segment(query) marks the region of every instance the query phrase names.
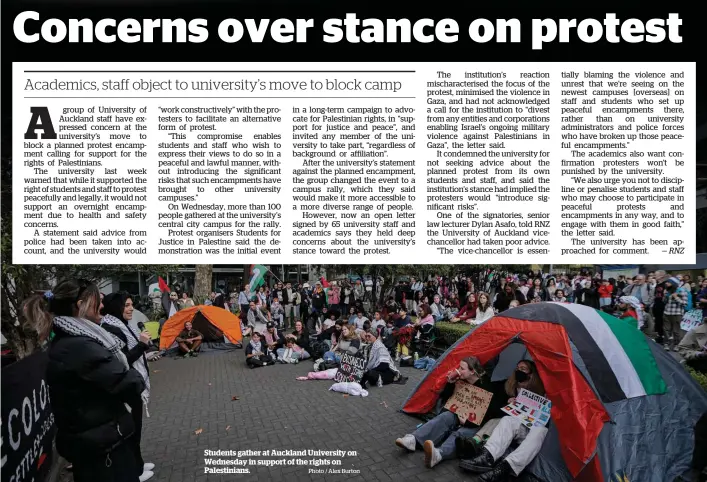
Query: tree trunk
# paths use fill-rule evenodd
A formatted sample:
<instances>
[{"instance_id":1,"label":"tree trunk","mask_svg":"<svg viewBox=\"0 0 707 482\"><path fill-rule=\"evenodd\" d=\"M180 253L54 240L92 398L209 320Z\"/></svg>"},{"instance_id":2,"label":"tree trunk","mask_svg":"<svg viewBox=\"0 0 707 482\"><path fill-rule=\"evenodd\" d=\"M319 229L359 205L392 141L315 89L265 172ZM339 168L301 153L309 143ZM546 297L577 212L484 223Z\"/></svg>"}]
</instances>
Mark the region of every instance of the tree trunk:
<instances>
[{"instance_id":1,"label":"tree trunk","mask_svg":"<svg viewBox=\"0 0 707 482\"><path fill-rule=\"evenodd\" d=\"M202 299L208 298L212 290L212 281L213 265L201 265L197 264L195 267L195 278L194 297Z\"/></svg>"}]
</instances>

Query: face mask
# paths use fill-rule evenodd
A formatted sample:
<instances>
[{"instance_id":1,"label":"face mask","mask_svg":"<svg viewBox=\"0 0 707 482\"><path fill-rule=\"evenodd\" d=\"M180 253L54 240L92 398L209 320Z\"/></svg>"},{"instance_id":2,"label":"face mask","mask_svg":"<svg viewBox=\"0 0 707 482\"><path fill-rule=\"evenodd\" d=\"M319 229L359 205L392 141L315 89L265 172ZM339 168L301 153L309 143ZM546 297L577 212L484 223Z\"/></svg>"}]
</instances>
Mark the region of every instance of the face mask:
<instances>
[{"instance_id":1,"label":"face mask","mask_svg":"<svg viewBox=\"0 0 707 482\"><path fill-rule=\"evenodd\" d=\"M516 369L515 374L516 380L520 383L526 382L529 378L528 374L522 371Z\"/></svg>"}]
</instances>

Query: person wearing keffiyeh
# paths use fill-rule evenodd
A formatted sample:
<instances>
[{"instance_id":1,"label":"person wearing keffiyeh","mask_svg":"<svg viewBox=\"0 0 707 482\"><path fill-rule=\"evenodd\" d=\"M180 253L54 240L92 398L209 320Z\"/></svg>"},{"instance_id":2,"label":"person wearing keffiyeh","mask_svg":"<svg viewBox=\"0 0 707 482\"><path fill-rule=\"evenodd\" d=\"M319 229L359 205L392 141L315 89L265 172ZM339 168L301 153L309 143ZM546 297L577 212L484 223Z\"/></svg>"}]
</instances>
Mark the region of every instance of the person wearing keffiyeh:
<instances>
[{"instance_id":1,"label":"person wearing keffiyeh","mask_svg":"<svg viewBox=\"0 0 707 482\"><path fill-rule=\"evenodd\" d=\"M401 375L395 366L388 350L380 339L375 333L369 332L366 335L366 340L371 346L369 353L365 372L361 380L361 386L365 389L369 383L380 386L389 384L400 379Z\"/></svg>"},{"instance_id":2,"label":"person wearing keffiyeh","mask_svg":"<svg viewBox=\"0 0 707 482\"><path fill-rule=\"evenodd\" d=\"M636 319L637 323L636 327L640 330L644 327L644 321L643 310L641 304L637 298L633 296L623 296L619 298L619 309L621 312L620 319L631 318Z\"/></svg>"},{"instance_id":3,"label":"person wearing keffiyeh","mask_svg":"<svg viewBox=\"0 0 707 482\"><path fill-rule=\"evenodd\" d=\"M145 389L141 395L141 400L131 405L131 412L135 425L135 435L128 441L134 451L138 466L144 468L139 475L143 479L143 474L154 469L155 465L143 460L140 447L143 415L143 408L149 417L147 409L150 391L149 370L145 352L149 348L150 336L147 332L141 333L129 326L130 321L134 310L132 296L126 292L119 292L106 295L103 301L101 327L112 334L121 341L122 350L126 357L128 364L139 372L145 381Z\"/></svg>"},{"instance_id":4,"label":"person wearing keffiyeh","mask_svg":"<svg viewBox=\"0 0 707 482\"><path fill-rule=\"evenodd\" d=\"M29 320L44 332L49 325L53 328L55 335L48 349L47 381L57 428L56 444L59 454L73 464L74 481L79 482L106 480L117 482L136 482L143 472L143 466L138 466L130 441L136 431L130 407L140 403L140 397L146 387L145 380L139 372L131 368L123 352L124 342L99 326L100 293L94 284L83 281L71 280L59 283L52 291L28 299L23 309Z\"/></svg>"}]
</instances>

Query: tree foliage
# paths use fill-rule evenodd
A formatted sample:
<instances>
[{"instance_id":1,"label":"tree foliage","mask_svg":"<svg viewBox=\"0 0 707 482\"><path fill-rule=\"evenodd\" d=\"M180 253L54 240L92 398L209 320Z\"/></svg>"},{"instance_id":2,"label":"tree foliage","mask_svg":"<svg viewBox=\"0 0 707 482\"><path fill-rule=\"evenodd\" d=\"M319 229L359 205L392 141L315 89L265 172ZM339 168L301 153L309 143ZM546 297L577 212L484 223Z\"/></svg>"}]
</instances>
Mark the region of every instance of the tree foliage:
<instances>
[{"instance_id":1,"label":"tree foliage","mask_svg":"<svg viewBox=\"0 0 707 482\"><path fill-rule=\"evenodd\" d=\"M2 205L0 247L0 277L1 329L15 355L20 358L33 352L37 345L37 335L24 317L22 310L22 305L26 299L36 292L41 292L51 288L59 281L72 278L89 280L98 284L105 280L115 279L138 271L165 276L170 273L178 271L179 265L106 265L28 264L22 265L12 264L12 159L8 156L3 156L0 173L1 180L0 201ZM3 144L8 143L10 139L3 139Z\"/></svg>"}]
</instances>

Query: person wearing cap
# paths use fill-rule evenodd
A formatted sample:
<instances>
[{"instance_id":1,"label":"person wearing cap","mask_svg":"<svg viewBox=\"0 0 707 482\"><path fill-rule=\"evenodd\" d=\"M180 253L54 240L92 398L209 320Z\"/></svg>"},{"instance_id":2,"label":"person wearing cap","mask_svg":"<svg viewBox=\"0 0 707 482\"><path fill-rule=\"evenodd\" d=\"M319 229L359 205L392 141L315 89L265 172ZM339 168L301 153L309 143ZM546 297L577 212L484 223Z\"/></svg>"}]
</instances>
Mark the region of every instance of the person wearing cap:
<instances>
[{"instance_id":1,"label":"person wearing cap","mask_svg":"<svg viewBox=\"0 0 707 482\"><path fill-rule=\"evenodd\" d=\"M680 324L685 311L685 307L687 304L687 295L684 289L679 287L680 281L675 277L671 277L665 281L664 302L665 306L663 320L665 350L668 351L672 348L674 351L678 351L678 345L686 333L680 328Z\"/></svg>"},{"instance_id":2,"label":"person wearing cap","mask_svg":"<svg viewBox=\"0 0 707 482\"><path fill-rule=\"evenodd\" d=\"M263 340L265 344L268 348L270 352L275 353L277 349L278 349L284 346L284 337L281 331L279 331L277 325L272 322L268 322L266 326L266 330L263 334Z\"/></svg>"}]
</instances>

